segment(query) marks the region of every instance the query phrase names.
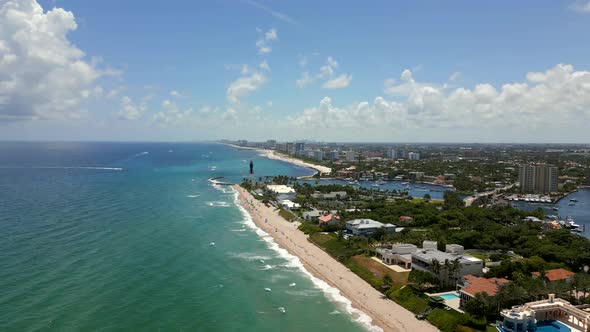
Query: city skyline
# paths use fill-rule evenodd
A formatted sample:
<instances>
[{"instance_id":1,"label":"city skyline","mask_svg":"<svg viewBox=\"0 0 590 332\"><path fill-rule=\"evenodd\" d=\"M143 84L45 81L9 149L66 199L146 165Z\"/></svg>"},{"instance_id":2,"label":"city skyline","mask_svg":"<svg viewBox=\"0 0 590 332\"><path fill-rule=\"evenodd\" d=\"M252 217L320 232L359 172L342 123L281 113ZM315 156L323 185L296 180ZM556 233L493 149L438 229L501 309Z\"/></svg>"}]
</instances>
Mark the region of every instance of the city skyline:
<instances>
[{"instance_id":1,"label":"city skyline","mask_svg":"<svg viewBox=\"0 0 590 332\"><path fill-rule=\"evenodd\" d=\"M309 7L299 3L251 0L198 3L181 0L147 5L138 1L85 3L56 0L0 0L0 140L195 141L233 139L292 141L306 139L335 142L556 143L590 143L590 135L586 129L590 116L590 70L588 37L584 32L590 28L590 1L556 1L476 3L465 1L444 4L432 1L413 3L380 1L366 7L357 3L323 2Z\"/></svg>"}]
</instances>

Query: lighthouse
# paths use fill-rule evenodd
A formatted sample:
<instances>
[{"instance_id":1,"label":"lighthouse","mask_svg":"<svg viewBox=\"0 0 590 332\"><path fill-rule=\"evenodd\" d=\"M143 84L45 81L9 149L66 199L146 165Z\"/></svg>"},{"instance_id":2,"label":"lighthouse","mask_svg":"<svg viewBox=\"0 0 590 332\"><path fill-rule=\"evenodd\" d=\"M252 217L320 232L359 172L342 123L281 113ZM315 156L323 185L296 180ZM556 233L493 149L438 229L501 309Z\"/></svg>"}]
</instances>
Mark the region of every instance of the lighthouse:
<instances>
[{"instance_id":1,"label":"lighthouse","mask_svg":"<svg viewBox=\"0 0 590 332\"><path fill-rule=\"evenodd\" d=\"M250 166L250 173L252 176L254 167L253 161L250 161L249 168Z\"/></svg>"}]
</instances>

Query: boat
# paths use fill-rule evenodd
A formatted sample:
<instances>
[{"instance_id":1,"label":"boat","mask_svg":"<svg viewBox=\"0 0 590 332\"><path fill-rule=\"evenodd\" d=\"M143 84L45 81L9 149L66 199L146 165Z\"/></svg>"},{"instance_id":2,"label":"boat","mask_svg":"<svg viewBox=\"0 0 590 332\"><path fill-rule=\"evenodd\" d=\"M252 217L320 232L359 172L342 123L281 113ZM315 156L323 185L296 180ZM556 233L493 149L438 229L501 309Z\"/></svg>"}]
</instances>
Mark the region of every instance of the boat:
<instances>
[{"instance_id":1,"label":"boat","mask_svg":"<svg viewBox=\"0 0 590 332\"><path fill-rule=\"evenodd\" d=\"M571 201L569 202L575 202L573 203L578 202L578 200L574 198L569 200Z\"/></svg>"},{"instance_id":2,"label":"boat","mask_svg":"<svg viewBox=\"0 0 590 332\"><path fill-rule=\"evenodd\" d=\"M556 211L560 210L559 209L559 208L554 206L554 207L551 208L551 210Z\"/></svg>"},{"instance_id":3,"label":"boat","mask_svg":"<svg viewBox=\"0 0 590 332\"><path fill-rule=\"evenodd\" d=\"M567 205L571 206L575 206L575 202L571 202Z\"/></svg>"},{"instance_id":4,"label":"boat","mask_svg":"<svg viewBox=\"0 0 590 332\"><path fill-rule=\"evenodd\" d=\"M408 182L402 182L401 185L407 185L410 183Z\"/></svg>"},{"instance_id":5,"label":"boat","mask_svg":"<svg viewBox=\"0 0 590 332\"><path fill-rule=\"evenodd\" d=\"M385 185L387 183L385 181L381 180L377 182L379 183L377 184L381 185Z\"/></svg>"}]
</instances>

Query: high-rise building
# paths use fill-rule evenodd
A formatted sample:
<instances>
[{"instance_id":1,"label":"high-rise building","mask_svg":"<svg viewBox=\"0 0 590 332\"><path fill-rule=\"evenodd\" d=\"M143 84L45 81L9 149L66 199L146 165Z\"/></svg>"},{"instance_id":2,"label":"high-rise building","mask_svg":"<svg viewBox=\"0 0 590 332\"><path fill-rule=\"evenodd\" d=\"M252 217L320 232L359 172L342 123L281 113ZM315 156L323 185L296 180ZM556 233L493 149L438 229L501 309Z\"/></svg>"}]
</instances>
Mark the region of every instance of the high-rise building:
<instances>
[{"instance_id":1,"label":"high-rise building","mask_svg":"<svg viewBox=\"0 0 590 332\"><path fill-rule=\"evenodd\" d=\"M339 152L337 151L330 151L328 154L328 159L332 161L335 161L339 159Z\"/></svg>"},{"instance_id":2,"label":"high-rise building","mask_svg":"<svg viewBox=\"0 0 590 332\"><path fill-rule=\"evenodd\" d=\"M357 156L355 152L355 151L350 150L345 152L346 161L355 161Z\"/></svg>"},{"instance_id":3,"label":"high-rise building","mask_svg":"<svg viewBox=\"0 0 590 332\"><path fill-rule=\"evenodd\" d=\"M304 153L305 149L305 143L301 142L296 142L295 145L295 153L296 155L300 155Z\"/></svg>"},{"instance_id":4,"label":"high-rise building","mask_svg":"<svg viewBox=\"0 0 590 332\"><path fill-rule=\"evenodd\" d=\"M387 157L391 159L397 159L398 155L396 150L395 148L391 148L389 149L388 149L387 153Z\"/></svg>"},{"instance_id":5,"label":"high-rise building","mask_svg":"<svg viewBox=\"0 0 590 332\"><path fill-rule=\"evenodd\" d=\"M295 148L293 143L286 143L286 152L289 154L294 154L295 152Z\"/></svg>"},{"instance_id":6,"label":"high-rise building","mask_svg":"<svg viewBox=\"0 0 590 332\"><path fill-rule=\"evenodd\" d=\"M413 152L409 152L408 155L408 159L411 160L420 160L420 153Z\"/></svg>"},{"instance_id":7,"label":"high-rise building","mask_svg":"<svg viewBox=\"0 0 590 332\"><path fill-rule=\"evenodd\" d=\"M558 168L549 164L524 164L520 166L519 177L520 191L526 193L538 193L540 194L553 192L557 192L558 188Z\"/></svg>"},{"instance_id":8,"label":"high-rise building","mask_svg":"<svg viewBox=\"0 0 590 332\"><path fill-rule=\"evenodd\" d=\"M317 161L323 161L324 156L323 151L319 150L314 150L313 153L313 158Z\"/></svg>"},{"instance_id":9,"label":"high-rise building","mask_svg":"<svg viewBox=\"0 0 590 332\"><path fill-rule=\"evenodd\" d=\"M397 159L405 159L406 157L406 151L402 149L401 148L398 152L397 150Z\"/></svg>"}]
</instances>

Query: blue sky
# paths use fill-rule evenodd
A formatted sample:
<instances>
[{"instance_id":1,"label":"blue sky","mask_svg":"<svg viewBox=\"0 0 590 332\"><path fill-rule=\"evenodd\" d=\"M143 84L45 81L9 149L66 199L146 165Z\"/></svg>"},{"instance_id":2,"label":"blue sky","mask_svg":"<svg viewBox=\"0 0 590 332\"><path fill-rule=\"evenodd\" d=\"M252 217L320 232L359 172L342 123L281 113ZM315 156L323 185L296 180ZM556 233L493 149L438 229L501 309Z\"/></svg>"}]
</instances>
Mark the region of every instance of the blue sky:
<instances>
[{"instance_id":1,"label":"blue sky","mask_svg":"<svg viewBox=\"0 0 590 332\"><path fill-rule=\"evenodd\" d=\"M590 1L550 1L281 1L243 0L148 2L144 1L0 0L0 61L0 107L0 139L115 140L198 140L228 138L267 139L308 139L344 141L590 142L586 128L590 115Z\"/></svg>"}]
</instances>

